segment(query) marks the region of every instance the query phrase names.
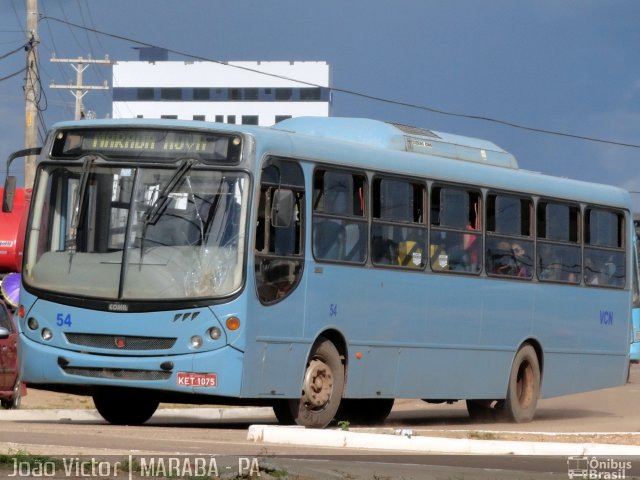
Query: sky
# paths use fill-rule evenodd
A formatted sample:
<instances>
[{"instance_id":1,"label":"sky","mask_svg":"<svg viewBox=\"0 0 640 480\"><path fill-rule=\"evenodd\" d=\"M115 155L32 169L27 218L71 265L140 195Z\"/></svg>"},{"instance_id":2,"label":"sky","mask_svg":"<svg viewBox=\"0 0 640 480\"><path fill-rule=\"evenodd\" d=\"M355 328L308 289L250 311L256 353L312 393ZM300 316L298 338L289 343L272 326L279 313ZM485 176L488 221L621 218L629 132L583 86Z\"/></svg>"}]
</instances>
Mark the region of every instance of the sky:
<instances>
[{"instance_id":1,"label":"sky","mask_svg":"<svg viewBox=\"0 0 640 480\"><path fill-rule=\"evenodd\" d=\"M140 42L219 61L260 60L328 61L334 88L391 101L377 101L349 93L333 94L332 116L372 118L489 140L516 156L521 168L581 180L605 183L640 192L640 7L637 0L256 0L39 0L40 74L43 88L41 133L57 121L73 119L75 101L69 90L51 89L48 85L75 82L75 71L68 65L50 62L50 58L109 57L114 60L137 60ZM4 160L11 152L24 147L24 73L5 79L25 67L24 50L5 56L25 43L26 8L24 0L0 0L0 173L0 180L4 180ZM85 108L101 119L111 115L111 91L91 91L84 98ZM112 84L111 68L91 65L85 73L85 84ZM22 176L22 162L15 161L11 173ZM640 194L634 194L634 206L640 212ZM187 59L171 53L169 60ZM392 102L415 105L403 107Z\"/></svg>"}]
</instances>

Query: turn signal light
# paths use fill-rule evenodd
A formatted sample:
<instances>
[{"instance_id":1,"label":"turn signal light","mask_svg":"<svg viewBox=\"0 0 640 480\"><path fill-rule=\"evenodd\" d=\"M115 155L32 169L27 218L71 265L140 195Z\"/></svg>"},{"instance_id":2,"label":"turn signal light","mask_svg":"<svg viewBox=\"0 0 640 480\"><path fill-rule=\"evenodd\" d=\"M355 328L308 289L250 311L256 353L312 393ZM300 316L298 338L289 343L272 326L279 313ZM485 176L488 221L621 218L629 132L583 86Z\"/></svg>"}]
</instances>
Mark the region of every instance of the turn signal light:
<instances>
[{"instance_id":1,"label":"turn signal light","mask_svg":"<svg viewBox=\"0 0 640 480\"><path fill-rule=\"evenodd\" d=\"M226 326L229 330L234 331L240 328L240 323L241 323L239 318L234 316L232 316L226 319Z\"/></svg>"}]
</instances>

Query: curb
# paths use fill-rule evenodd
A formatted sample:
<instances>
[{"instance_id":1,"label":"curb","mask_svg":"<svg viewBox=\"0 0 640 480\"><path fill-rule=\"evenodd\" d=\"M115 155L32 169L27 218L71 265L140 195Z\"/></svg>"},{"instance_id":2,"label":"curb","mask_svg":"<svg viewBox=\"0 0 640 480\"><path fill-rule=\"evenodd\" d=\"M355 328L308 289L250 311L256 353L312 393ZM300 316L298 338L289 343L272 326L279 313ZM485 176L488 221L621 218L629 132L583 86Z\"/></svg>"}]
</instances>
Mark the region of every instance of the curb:
<instances>
[{"instance_id":1,"label":"curb","mask_svg":"<svg viewBox=\"0 0 640 480\"><path fill-rule=\"evenodd\" d=\"M272 407L244 407L240 408L210 407L204 408L161 408L156 411L148 423L152 424L157 419L185 422L206 422L255 418L274 419ZM0 421L42 421L63 422L86 421L107 423L95 409L20 409L16 410L0 410Z\"/></svg>"},{"instance_id":2,"label":"curb","mask_svg":"<svg viewBox=\"0 0 640 480\"><path fill-rule=\"evenodd\" d=\"M413 436L352 432L348 431L308 429L298 426L250 425L247 440L255 442L277 444L336 447L379 450L446 454L446 453L498 455L526 455L567 456L604 455L608 456L619 455L623 456L640 455L640 446L605 444L588 444L549 442L506 441L496 440L456 439L440 437Z\"/></svg>"}]
</instances>

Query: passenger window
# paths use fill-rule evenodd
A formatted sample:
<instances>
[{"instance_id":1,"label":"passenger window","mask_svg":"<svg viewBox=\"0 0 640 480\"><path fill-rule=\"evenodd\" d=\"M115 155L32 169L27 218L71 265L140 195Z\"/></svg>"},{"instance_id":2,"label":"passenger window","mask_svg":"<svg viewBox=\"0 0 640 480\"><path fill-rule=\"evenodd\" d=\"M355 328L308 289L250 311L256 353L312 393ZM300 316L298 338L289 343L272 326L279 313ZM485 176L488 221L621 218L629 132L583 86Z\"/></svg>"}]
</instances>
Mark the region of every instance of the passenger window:
<instances>
[{"instance_id":1,"label":"passenger window","mask_svg":"<svg viewBox=\"0 0 640 480\"><path fill-rule=\"evenodd\" d=\"M488 194L487 199L487 215L486 270L488 275L506 276L524 279L532 279L534 267L533 257L534 245L531 236L532 203L530 199L510 195L496 194Z\"/></svg>"},{"instance_id":2,"label":"passenger window","mask_svg":"<svg viewBox=\"0 0 640 480\"><path fill-rule=\"evenodd\" d=\"M332 170L318 169L314 172L313 217L312 241L314 257L320 260L357 263L361 264L365 262L366 257L367 231L367 222L365 218L365 191L366 179L364 175L340 170Z\"/></svg>"},{"instance_id":3,"label":"passenger window","mask_svg":"<svg viewBox=\"0 0 640 480\"><path fill-rule=\"evenodd\" d=\"M427 237L426 225L423 219L424 206L426 198L426 189L424 185L406 180L383 178L375 178L373 182L372 200L373 210L373 221L371 233L371 256L373 265L385 265L408 268L421 269L426 265Z\"/></svg>"},{"instance_id":4,"label":"passenger window","mask_svg":"<svg viewBox=\"0 0 640 480\"><path fill-rule=\"evenodd\" d=\"M584 262L584 280L586 285L596 286L624 287L626 274L626 258L624 248L624 213L592 208L586 208L585 215L584 235L585 239Z\"/></svg>"},{"instance_id":5,"label":"passenger window","mask_svg":"<svg viewBox=\"0 0 640 480\"><path fill-rule=\"evenodd\" d=\"M537 262L537 273L539 280L575 284L580 282L582 268L579 232L578 227L579 223L580 211L578 206L560 203L554 203L540 200L537 207L537 235L538 239Z\"/></svg>"},{"instance_id":6,"label":"passenger window","mask_svg":"<svg viewBox=\"0 0 640 480\"><path fill-rule=\"evenodd\" d=\"M298 285L302 272L304 249L303 243L304 219L304 180L302 171L297 163L280 159L269 159L262 172L255 241L255 272L257 291L260 301L266 304L275 302L285 297ZM274 217L278 209L278 201L282 202L281 208L287 208L289 212L280 212L283 218L287 217L288 222L280 220ZM282 201L287 196L292 202Z\"/></svg>"},{"instance_id":7,"label":"passenger window","mask_svg":"<svg viewBox=\"0 0 640 480\"><path fill-rule=\"evenodd\" d=\"M431 229L429 249L430 263L433 270L440 271L453 271L478 274L481 270L482 258L482 240L480 220L481 204L481 192L456 187L434 186L431 192Z\"/></svg>"}]
</instances>

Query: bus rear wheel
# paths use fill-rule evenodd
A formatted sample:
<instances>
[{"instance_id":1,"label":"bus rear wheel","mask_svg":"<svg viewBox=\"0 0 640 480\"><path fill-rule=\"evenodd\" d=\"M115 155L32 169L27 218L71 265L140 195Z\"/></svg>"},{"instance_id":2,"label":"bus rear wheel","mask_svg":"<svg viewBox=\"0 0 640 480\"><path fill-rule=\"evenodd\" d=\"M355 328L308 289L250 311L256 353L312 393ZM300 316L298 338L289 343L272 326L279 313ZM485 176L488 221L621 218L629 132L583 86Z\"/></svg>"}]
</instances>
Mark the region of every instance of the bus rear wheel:
<instances>
[{"instance_id":1,"label":"bus rear wheel","mask_svg":"<svg viewBox=\"0 0 640 480\"><path fill-rule=\"evenodd\" d=\"M139 425L145 423L155 412L160 402L152 392L121 388L101 388L93 392L93 399L96 409L105 420L110 423L120 425Z\"/></svg>"},{"instance_id":2,"label":"bus rear wheel","mask_svg":"<svg viewBox=\"0 0 640 480\"><path fill-rule=\"evenodd\" d=\"M540 391L540 384L541 376L538 357L534 348L529 344L525 344L517 353L514 359L509 379L507 394L504 404L504 413L507 418L517 423L521 423L530 422L534 416Z\"/></svg>"},{"instance_id":3,"label":"bus rear wheel","mask_svg":"<svg viewBox=\"0 0 640 480\"><path fill-rule=\"evenodd\" d=\"M324 428L334 419L339 407L344 386L344 366L338 351L331 341L320 337L313 348L305 369L301 395L300 399L280 400L273 404L274 413L279 422L285 424L296 424L311 428Z\"/></svg>"}]
</instances>

